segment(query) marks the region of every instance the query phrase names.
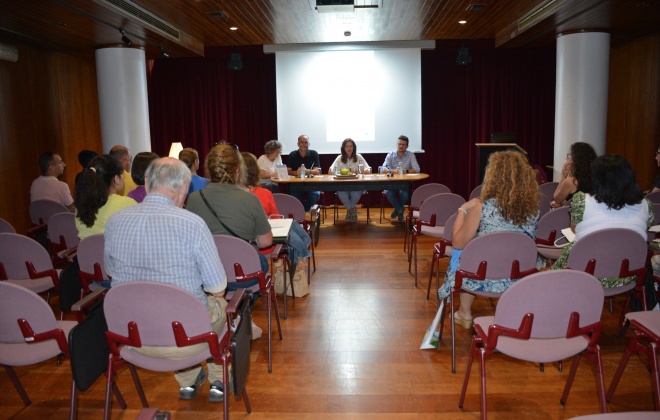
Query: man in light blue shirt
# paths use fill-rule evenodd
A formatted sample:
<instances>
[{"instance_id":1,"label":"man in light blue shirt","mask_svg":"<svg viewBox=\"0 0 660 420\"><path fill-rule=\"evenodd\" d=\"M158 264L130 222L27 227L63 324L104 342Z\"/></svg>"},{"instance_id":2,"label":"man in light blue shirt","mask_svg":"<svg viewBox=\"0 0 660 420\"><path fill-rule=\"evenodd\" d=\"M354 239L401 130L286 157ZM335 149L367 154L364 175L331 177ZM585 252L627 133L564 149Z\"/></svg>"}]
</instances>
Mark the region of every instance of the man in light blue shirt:
<instances>
[{"instance_id":1,"label":"man in light blue shirt","mask_svg":"<svg viewBox=\"0 0 660 420\"><path fill-rule=\"evenodd\" d=\"M396 173L397 169L400 165L404 173L419 173L420 169L419 165L413 152L407 151L409 140L407 136L401 134L397 141L397 150L388 153L383 164L385 168L383 173ZM392 218L397 217L399 222L403 222L404 205L408 202L409 196L408 190L386 190L385 195L394 208L394 210L391 215Z\"/></svg>"}]
</instances>

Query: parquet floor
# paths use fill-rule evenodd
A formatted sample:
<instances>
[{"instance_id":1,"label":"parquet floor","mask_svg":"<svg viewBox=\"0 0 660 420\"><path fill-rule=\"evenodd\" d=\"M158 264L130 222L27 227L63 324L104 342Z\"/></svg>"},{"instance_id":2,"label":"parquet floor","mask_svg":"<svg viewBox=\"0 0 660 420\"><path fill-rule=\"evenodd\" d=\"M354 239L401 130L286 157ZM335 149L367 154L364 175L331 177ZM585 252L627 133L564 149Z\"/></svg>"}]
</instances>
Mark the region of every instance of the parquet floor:
<instances>
[{"instance_id":1,"label":"parquet floor","mask_svg":"<svg viewBox=\"0 0 660 420\"><path fill-rule=\"evenodd\" d=\"M242 402L231 397L230 414L233 419L374 419L479 418L479 367L474 365L465 406L461 411L457 406L471 333L459 327L457 331L457 373L452 375L448 330L436 350L419 350L422 336L435 315L435 302L425 298L433 240L425 237L420 242L420 285L415 289L402 246L403 226L386 222L379 224L375 210L372 224L364 224L365 213L361 211L359 224L333 224L331 219L322 226L317 255L317 271L312 277L311 294L303 298L290 299L288 320L282 320L284 339L274 341L272 374L267 372L267 336L253 341L248 389L253 412L248 415ZM488 361L488 412L491 419L565 419L599 412L594 372L590 364L583 359L566 407L559 402L570 364L567 360L561 373L553 365L540 372L538 366L496 355ZM58 367L54 360L16 369L33 402L30 407L24 408L5 372L0 372L0 418L29 419L63 419L69 416L70 368L68 360ZM206 419L222 417L222 404L208 403L208 383L204 385L196 400L178 401L178 387L171 374L139 371L151 406L170 411L175 419ZM609 409L616 412L653 410L650 378L644 357L632 357ZM614 316L604 306L603 317L606 327L601 341L606 382L608 387L628 339L615 336L614 329L623 300L615 300ZM99 419L103 416L104 380L99 380L91 389L81 395L79 419ZM118 383L130 408L123 410L114 404L112 419L134 419L141 407L128 371L123 369L118 376ZM495 310L489 300L477 299L474 310L476 316L490 314ZM261 328L266 326L265 304L255 304L254 320Z\"/></svg>"}]
</instances>

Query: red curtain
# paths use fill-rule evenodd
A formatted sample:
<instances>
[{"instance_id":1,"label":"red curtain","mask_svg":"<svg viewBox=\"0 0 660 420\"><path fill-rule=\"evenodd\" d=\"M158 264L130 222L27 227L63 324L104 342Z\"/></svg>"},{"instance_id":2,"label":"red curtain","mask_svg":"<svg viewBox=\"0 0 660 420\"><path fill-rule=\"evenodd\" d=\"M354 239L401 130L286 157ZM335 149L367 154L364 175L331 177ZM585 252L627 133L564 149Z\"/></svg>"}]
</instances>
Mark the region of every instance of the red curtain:
<instances>
[{"instance_id":1,"label":"red curtain","mask_svg":"<svg viewBox=\"0 0 660 420\"><path fill-rule=\"evenodd\" d=\"M429 182L445 183L453 192L465 196L478 184L477 151L474 143L488 142L491 132L515 132L518 144L528 152L530 161L543 167L552 164L554 135L555 49L496 49L492 40L456 41L437 41L435 50L422 50L422 129L424 154L417 156L423 172L430 174ZM148 75L150 119L153 152L163 155L168 153L171 142L179 141L198 150L203 158L215 142L223 138L259 156L266 141L277 138L277 122L275 72L275 55L263 53L262 45L236 48L207 48L205 58L155 60ZM231 52L240 52L245 66L241 71L231 71L226 66ZM456 59L459 47L468 47L473 62L467 65L458 65ZM385 159L382 155L366 153L365 157L372 166L377 166ZM321 157L323 167L329 167L335 156ZM392 138L393 150L396 138Z\"/></svg>"}]
</instances>

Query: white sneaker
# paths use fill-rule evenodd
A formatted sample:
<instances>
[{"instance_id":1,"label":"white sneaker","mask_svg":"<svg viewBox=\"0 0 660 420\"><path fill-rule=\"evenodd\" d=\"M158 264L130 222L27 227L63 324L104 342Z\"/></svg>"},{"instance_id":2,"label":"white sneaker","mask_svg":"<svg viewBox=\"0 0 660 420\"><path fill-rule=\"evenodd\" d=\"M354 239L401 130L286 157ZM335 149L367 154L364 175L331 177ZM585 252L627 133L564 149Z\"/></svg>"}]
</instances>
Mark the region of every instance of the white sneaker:
<instances>
[{"instance_id":1,"label":"white sneaker","mask_svg":"<svg viewBox=\"0 0 660 420\"><path fill-rule=\"evenodd\" d=\"M252 323L252 340L255 340L261 337L262 333L262 329L259 327L253 322Z\"/></svg>"}]
</instances>

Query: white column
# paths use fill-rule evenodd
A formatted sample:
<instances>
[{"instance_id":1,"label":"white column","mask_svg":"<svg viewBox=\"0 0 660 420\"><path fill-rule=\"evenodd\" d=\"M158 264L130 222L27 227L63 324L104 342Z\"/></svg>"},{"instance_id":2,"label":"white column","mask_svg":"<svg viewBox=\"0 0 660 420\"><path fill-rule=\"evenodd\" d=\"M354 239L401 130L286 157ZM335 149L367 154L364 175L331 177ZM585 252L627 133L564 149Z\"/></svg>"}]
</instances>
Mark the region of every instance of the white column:
<instances>
[{"instance_id":1,"label":"white column","mask_svg":"<svg viewBox=\"0 0 660 420\"><path fill-rule=\"evenodd\" d=\"M594 32L582 32L558 36L557 41L556 90L553 178L556 182L560 179L561 171L571 144L577 142L585 142L591 144L599 156L605 152L607 114L610 38L610 33Z\"/></svg>"},{"instance_id":2,"label":"white column","mask_svg":"<svg viewBox=\"0 0 660 420\"><path fill-rule=\"evenodd\" d=\"M151 150L146 73L146 62L145 53L143 49L114 47L96 50L97 81L101 122L103 149L104 153L108 153L113 146L120 145L128 147L132 154Z\"/></svg>"}]
</instances>

